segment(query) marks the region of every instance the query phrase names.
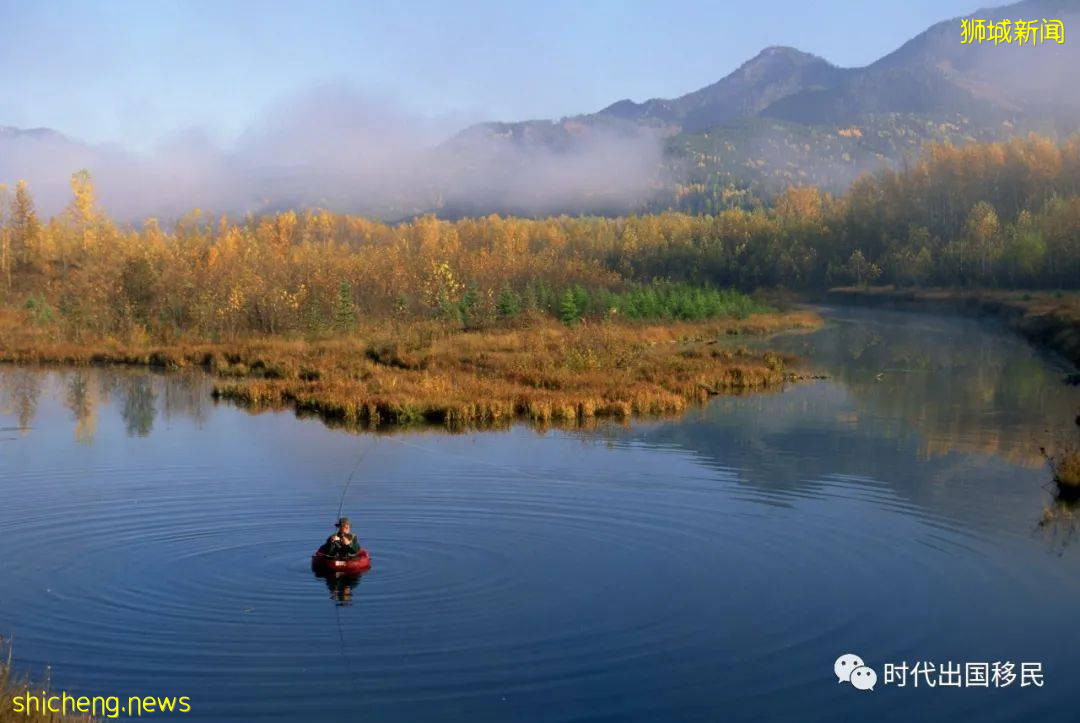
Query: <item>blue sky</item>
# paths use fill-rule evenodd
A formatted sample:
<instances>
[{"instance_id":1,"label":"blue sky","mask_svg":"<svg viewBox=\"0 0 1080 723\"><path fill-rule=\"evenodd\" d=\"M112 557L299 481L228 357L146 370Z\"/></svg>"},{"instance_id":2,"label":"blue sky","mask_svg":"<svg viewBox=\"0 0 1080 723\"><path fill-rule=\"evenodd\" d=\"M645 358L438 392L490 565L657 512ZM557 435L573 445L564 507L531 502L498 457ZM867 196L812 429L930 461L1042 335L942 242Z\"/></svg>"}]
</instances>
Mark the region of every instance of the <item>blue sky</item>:
<instances>
[{"instance_id":1,"label":"blue sky","mask_svg":"<svg viewBox=\"0 0 1080 723\"><path fill-rule=\"evenodd\" d=\"M792 45L847 67L869 63L935 22L971 12L990 3L970 0L847 0L752 2L641 2L598 0L523 2L176 2L162 1L34 2L0 0L0 125L52 127L80 139L145 148L171 135L198 128L219 143L229 143L270 107L317 85L342 85L387 98L415 113L456 122L554 117L595 110L621 98L672 97L716 81L767 45Z\"/></svg>"}]
</instances>

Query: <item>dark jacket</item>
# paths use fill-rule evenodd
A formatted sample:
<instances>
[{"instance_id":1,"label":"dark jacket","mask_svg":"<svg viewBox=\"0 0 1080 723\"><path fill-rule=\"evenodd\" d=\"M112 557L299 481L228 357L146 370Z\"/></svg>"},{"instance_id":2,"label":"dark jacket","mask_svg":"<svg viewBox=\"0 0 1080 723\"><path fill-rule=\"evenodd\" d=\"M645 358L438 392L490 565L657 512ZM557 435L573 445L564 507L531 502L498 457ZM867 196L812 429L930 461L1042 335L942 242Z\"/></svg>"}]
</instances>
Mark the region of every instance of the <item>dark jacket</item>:
<instances>
[{"instance_id":1,"label":"dark jacket","mask_svg":"<svg viewBox=\"0 0 1080 723\"><path fill-rule=\"evenodd\" d=\"M342 558L358 555L360 548L357 536L353 534L347 535L347 541L334 540L337 534L329 537L320 550L324 554L331 557Z\"/></svg>"}]
</instances>

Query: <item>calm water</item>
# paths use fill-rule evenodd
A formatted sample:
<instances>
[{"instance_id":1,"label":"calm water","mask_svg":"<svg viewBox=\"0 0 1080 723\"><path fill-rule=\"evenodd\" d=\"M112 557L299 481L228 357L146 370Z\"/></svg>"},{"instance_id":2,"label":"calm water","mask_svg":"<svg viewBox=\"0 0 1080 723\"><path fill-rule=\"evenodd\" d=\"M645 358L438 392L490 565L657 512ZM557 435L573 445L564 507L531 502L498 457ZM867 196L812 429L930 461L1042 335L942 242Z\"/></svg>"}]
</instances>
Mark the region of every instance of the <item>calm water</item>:
<instances>
[{"instance_id":1,"label":"calm water","mask_svg":"<svg viewBox=\"0 0 1080 723\"><path fill-rule=\"evenodd\" d=\"M767 395L719 399L679 420L577 431L354 435L285 413L257 415L211 402L206 378L131 371L0 369L0 634L14 634L16 662L36 672L51 663L54 689L89 695L189 695L195 717L388 720L611 720L752 719L1075 718L1074 684L1080 664L1075 612L1080 601L1080 546L1068 517L1038 526L1044 508L1053 505L1038 445L1075 436L1080 390L1060 384L1065 368L1010 335L969 321L876 311L832 310L825 330L772 342L809 358L830 378ZM1047 682L1043 688L917 689L881 685L884 662L1041 661ZM308 569L308 554L329 533L345 480L362 451L368 450L345 503L375 568L358 581L323 581ZM842 652L857 652L879 673L878 689L863 694L837 682L831 665Z\"/></svg>"}]
</instances>

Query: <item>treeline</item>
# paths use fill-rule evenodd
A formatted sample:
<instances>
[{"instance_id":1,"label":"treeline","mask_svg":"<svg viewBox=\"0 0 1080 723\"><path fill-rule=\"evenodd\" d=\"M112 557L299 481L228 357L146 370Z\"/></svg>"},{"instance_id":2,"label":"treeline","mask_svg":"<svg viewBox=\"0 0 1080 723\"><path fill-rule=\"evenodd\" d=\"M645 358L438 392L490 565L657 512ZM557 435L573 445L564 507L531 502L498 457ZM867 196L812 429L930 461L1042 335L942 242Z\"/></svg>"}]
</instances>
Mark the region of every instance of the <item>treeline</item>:
<instances>
[{"instance_id":1,"label":"treeline","mask_svg":"<svg viewBox=\"0 0 1080 723\"><path fill-rule=\"evenodd\" d=\"M216 337L247 333L330 332L347 329L367 317L440 317L470 326L536 310L569 320L597 313L686 318L715 309L746 309L749 302L716 289L774 287L805 289L850 283L1023 287L1075 287L1080 281L1080 138L1059 143L1032 136L1003 143L929 146L918 162L859 179L837 198L812 187L791 187L766 208L736 208L705 216L670 212L621 218L559 217L538 220L492 216L445 222L429 215L396 225L316 209L240 219L208 218L196 210L167 230L151 218L136 228L114 224L97 206L90 177L82 172L72 178L73 200L65 212L47 221L37 218L29 188L21 182L0 201L0 293L37 323L73 334L106 335L140 329L157 336L191 333Z\"/></svg>"}]
</instances>

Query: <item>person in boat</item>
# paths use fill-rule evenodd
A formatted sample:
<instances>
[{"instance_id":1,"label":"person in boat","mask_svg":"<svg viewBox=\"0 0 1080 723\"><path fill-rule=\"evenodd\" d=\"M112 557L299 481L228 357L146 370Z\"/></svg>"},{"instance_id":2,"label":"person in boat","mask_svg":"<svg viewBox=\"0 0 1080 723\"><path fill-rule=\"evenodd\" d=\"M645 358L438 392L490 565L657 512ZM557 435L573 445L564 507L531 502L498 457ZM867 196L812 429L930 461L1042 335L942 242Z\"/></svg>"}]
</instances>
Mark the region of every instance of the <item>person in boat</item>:
<instances>
[{"instance_id":1,"label":"person in boat","mask_svg":"<svg viewBox=\"0 0 1080 723\"><path fill-rule=\"evenodd\" d=\"M337 559L346 559L359 555L360 547L357 537L352 533L349 517L342 517L334 525L339 529L334 535L330 536L320 548L320 552L327 556Z\"/></svg>"}]
</instances>

